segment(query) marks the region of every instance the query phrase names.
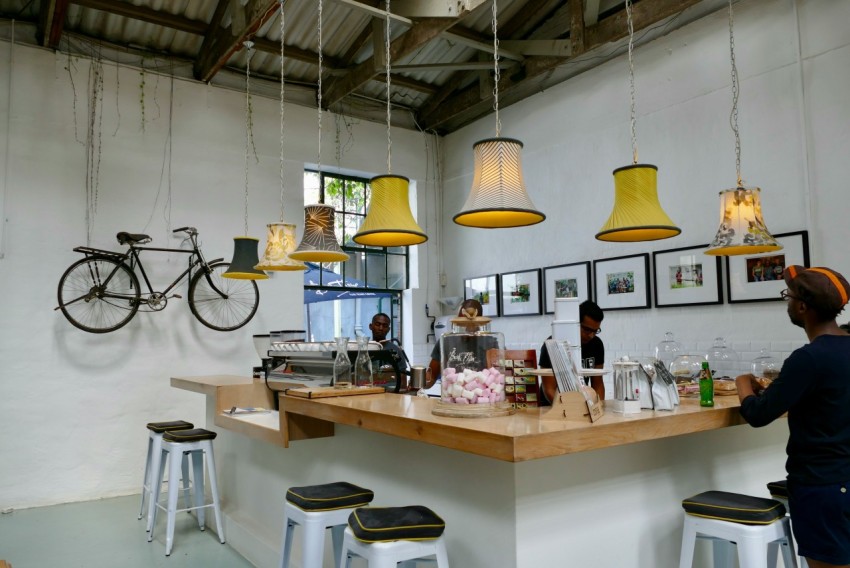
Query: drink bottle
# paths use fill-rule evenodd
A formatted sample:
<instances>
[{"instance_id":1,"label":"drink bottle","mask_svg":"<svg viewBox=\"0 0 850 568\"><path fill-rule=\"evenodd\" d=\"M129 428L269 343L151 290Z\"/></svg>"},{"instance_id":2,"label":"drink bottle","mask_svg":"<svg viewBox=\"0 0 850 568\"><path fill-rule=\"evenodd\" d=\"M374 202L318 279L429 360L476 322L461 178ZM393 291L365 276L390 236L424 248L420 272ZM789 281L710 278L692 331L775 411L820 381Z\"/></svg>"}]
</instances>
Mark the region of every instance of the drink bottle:
<instances>
[{"instance_id":1,"label":"drink bottle","mask_svg":"<svg viewBox=\"0 0 850 568\"><path fill-rule=\"evenodd\" d=\"M699 377L700 402L700 406L707 407L714 407L714 390L713 379L711 373L710 366L708 361L703 361Z\"/></svg>"}]
</instances>

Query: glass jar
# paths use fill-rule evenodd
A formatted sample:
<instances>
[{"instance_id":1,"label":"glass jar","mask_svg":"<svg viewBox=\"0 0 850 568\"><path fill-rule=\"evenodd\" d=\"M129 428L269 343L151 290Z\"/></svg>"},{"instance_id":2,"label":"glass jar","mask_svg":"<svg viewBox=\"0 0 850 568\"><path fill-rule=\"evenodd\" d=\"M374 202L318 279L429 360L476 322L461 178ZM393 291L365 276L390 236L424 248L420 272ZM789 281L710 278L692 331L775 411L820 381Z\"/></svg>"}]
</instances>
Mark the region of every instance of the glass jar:
<instances>
[{"instance_id":1,"label":"glass jar","mask_svg":"<svg viewBox=\"0 0 850 568\"><path fill-rule=\"evenodd\" d=\"M669 371L672 362L682 351L681 345L674 339L673 333L668 331L665 334L664 340L658 343L655 348L655 358L663 363Z\"/></svg>"},{"instance_id":2,"label":"glass jar","mask_svg":"<svg viewBox=\"0 0 850 568\"><path fill-rule=\"evenodd\" d=\"M507 384L504 369L504 336L500 333L491 331L489 327L490 318L480 317L459 317L452 320L453 327L451 333L444 333L440 339L441 365L442 370L441 397L432 410L435 415L462 417L487 417L509 415L515 412L506 398L507 389L516 387Z\"/></svg>"},{"instance_id":3,"label":"glass jar","mask_svg":"<svg viewBox=\"0 0 850 568\"><path fill-rule=\"evenodd\" d=\"M751 372L757 379L761 378L766 379L771 381L778 377L781 367L780 361L776 358L766 349L762 349L757 357L752 361Z\"/></svg>"},{"instance_id":4,"label":"glass jar","mask_svg":"<svg viewBox=\"0 0 850 568\"><path fill-rule=\"evenodd\" d=\"M336 354L333 366L333 381L332 385L336 388L352 388L351 375L351 363L348 354L348 337L336 337Z\"/></svg>"},{"instance_id":5,"label":"glass jar","mask_svg":"<svg viewBox=\"0 0 850 568\"><path fill-rule=\"evenodd\" d=\"M727 346L723 337L717 337L711 349L706 353L706 360L709 362L712 375L714 379L733 379L741 373L740 363L741 359L739 354L735 351Z\"/></svg>"}]
</instances>

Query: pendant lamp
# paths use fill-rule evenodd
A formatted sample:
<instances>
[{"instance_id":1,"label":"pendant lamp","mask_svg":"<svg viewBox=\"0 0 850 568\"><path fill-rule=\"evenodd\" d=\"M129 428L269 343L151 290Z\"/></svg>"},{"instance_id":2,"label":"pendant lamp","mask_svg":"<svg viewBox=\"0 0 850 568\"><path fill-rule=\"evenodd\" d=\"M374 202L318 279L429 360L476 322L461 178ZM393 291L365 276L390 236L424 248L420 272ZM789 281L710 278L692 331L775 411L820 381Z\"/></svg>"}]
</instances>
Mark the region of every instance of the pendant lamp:
<instances>
[{"instance_id":1,"label":"pendant lamp","mask_svg":"<svg viewBox=\"0 0 850 568\"><path fill-rule=\"evenodd\" d=\"M284 175L284 122L285 75L284 71L285 23L283 4L281 0L280 5L280 42L281 46L280 71L280 150L279 168L280 188L280 222L268 224L267 242L263 257L254 268L259 270L276 271L303 271L307 268L305 264L291 259L288 255L296 248L295 225L284 223L284 198L285 194Z\"/></svg>"},{"instance_id":2,"label":"pendant lamp","mask_svg":"<svg viewBox=\"0 0 850 568\"><path fill-rule=\"evenodd\" d=\"M323 204L305 205L305 223L301 243L289 256L292 260L307 262L325 263L330 262L341 262L349 259L349 255L342 250L334 232L335 220L335 212L332 206ZM322 124L322 6L322 0L318 0L318 72L317 97L318 119L318 146L317 169L321 180Z\"/></svg>"},{"instance_id":3,"label":"pendant lamp","mask_svg":"<svg viewBox=\"0 0 850 568\"><path fill-rule=\"evenodd\" d=\"M255 280L267 279L268 275L264 272L255 268L259 261L258 256L259 239L247 236L234 237L234 253L228 270L221 275L225 278ZM246 71L246 124L245 147L244 231L246 236L248 232L248 193L249 147L251 136L250 74L250 63L252 52L253 42L247 41L243 43L247 50Z\"/></svg>"},{"instance_id":4,"label":"pendant lamp","mask_svg":"<svg viewBox=\"0 0 850 568\"><path fill-rule=\"evenodd\" d=\"M629 35L628 52L630 91L630 121L633 164L613 170L615 192L614 207L607 221L595 236L597 240L617 242L633 242L659 240L676 236L682 232L664 211L660 203L657 192L657 166L649 164L639 164L636 133L635 93L633 55L634 33L631 0L626 0L626 10Z\"/></svg>"},{"instance_id":5,"label":"pendant lamp","mask_svg":"<svg viewBox=\"0 0 850 568\"><path fill-rule=\"evenodd\" d=\"M335 212L333 206L321 204L305 206L305 218L304 231L301 242L296 250L289 254L290 258L299 261L322 263L346 261L349 257L339 246L334 230Z\"/></svg>"},{"instance_id":6,"label":"pendant lamp","mask_svg":"<svg viewBox=\"0 0 850 568\"><path fill-rule=\"evenodd\" d=\"M544 214L536 209L527 193L523 178L521 162L521 151L523 144L518 140L500 137L501 125L499 117L499 89L500 75L497 28L497 2L493 0L492 11L492 28L494 40L494 107L496 118L496 137L482 140L475 143L473 147L474 157L474 176L470 193L461 211L453 217L453 221L459 225L481 228L508 228L526 226L539 223L546 219Z\"/></svg>"},{"instance_id":7,"label":"pendant lamp","mask_svg":"<svg viewBox=\"0 0 850 568\"><path fill-rule=\"evenodd\" d=\"M386 23L385 42L386 82L387 163L388 174L374 177L370 181L371 190L370 205L366 216L358 231L353 238L356 243L369 246L391 247L417 245L426 241L427 237L423 230L419 227L410 210L408 188L410 179L392 174L391 163L391 99L390 0L386 0Z\"/></svg>"},{"instance_id":8,"label":"pendant lamp","mask_svg":"<svg viewBox=\"0 0 850 568\"><path fill-rule=\"evenodd\" d=\"M730 122L735 138L735 144L737 179L737 187L720 192L720 227L705 253L714 256L728 256L747 255L777 251L783 248L769 232L762 217L760 197L760 188L746 188L743 183L740 163L741 149L738 125L738 98L740 93L734 48L734 28L732 0L729 4L730 52L732 68L732 81L733 105Z\"/></svg>"}]
</instances>

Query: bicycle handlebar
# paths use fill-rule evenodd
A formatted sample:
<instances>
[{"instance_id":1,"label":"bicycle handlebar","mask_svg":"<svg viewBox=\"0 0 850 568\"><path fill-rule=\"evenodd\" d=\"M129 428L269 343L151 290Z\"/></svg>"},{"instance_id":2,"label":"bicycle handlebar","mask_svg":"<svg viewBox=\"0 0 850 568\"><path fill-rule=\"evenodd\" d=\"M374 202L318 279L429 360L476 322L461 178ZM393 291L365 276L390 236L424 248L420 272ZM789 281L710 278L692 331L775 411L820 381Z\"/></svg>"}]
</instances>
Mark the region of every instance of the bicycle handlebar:
<instances>
[{"instance_id":1,"label":"bicycle handlebar","mask_svg":"<svg viewBox=\"0 0 850 568\"><path fill-rule=\"evenodd\" d=\"M185 232L190 235L197 235L198 233L196 228L186 226L188 227L183 227L176 229L175 228L172 233Z\"/></svg>"}]
</instances>

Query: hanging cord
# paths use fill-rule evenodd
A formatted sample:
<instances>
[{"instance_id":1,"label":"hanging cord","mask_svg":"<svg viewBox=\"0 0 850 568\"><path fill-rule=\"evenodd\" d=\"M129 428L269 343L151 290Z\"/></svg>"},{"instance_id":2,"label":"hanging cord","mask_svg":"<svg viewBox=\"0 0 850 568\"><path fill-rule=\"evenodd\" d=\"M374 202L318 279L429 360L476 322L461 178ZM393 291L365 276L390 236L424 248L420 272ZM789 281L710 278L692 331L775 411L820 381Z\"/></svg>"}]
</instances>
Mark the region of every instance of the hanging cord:
<instances>
[{"instance_id":1,"label":"hanging cord","mask_svg":"<svg viewBox=\"0 0 850 568\"><path fill-rule=\"evenodd\" d=\"M391 21L390 12L390 0L386 0L386 10L387 14L386 21L385 48L386 84L386 96L387 108L386 112L387 128L387 170L388 174L392 174L391 165L391 150L392 146L391 137L391 75L390 48L391 30L390 25Z\"/></svg>"},{"instance_id":2,"label":"hanging cord","mask_svg":"<svg viewBox=\"0 0 850 568\"><path fill-rule=\"evenodd\" d=\"M284 127L285 123L284 106L285 85L284 62L285 35L284 0L280 0L280 45L281 49L280 64L280 161L279 165L280 187L280 222L284 223L284 195L285 191L284 180Z\"/></svg>"},{"instance_id":3,"label":"hanging cord","mask_svg":"<svg viewBox=\"0 0 850 568\"><path fill-rule=\"evenodd\" d=\"M497 33L497 0L493 0L492 11L492 25L494 53L494 87L493 91L494 99L494 103L493 107L495 111L496 121L496 137L500 137L501 125L499 114L499 88L500 76L499 55L498 51L499 43Z\"/></svg>"},{"instance_id":4,"label":"hanging cord","mask_svg":"<svg viewBox=\"0 0 850 568\"><path fill-rule=\"evenodd\" d=\"M321 180L321 163L322 141L322 65L323 61L322 48L322 0L318 0L318 75L317 88L318 126L318 143L317 170Z\"/></svg>"},{"instance_id":5,"label":"hanging cord","mask_svg":"<svg viewBox=\"0 0 850 568\"><path fill-rule=\"evenodd\" d=\"M249 150L251 138L251 116L250 93L250 62L254 43L246 40L243 44L247 50L246 67L246 118L245 122L246 126L245 139L245 156L244 163L245 167L244 176L245 181L244 200L244 235L248 236L248 199L249 177Z\"/></svg>"},{"instance_id":6,"label":"hanging cord","mask_svg":"<svg viewBox=\"0 0 850 568\"><path fill-rule=\"evenodd\" d=\"M730 116L730 124L734 134L735 138L736 172L737 178L737 187L742 188L743 182L741 172L741 149L738 122L738 100L740 91L738 73L736 65L734 46L734 28L732 0L729 0L729 21L730 43L730 54L732 67L731 69L733 104Z\"/></svg>"},{"instance_id":7,"label":"hanging cord","mask_svg":"<svg viewBox=\"0 0 850 568\"><path fill-rule=\"evenodd\" d=\"M632 12L631 0L626 0L626 4L627 22L629 34L628 53L630 92L630 119L631 141L633 153L633 164L638 164L638 153L636 133L635 89L633 57L634 32Z\"/></svg>"}]
</instances>

